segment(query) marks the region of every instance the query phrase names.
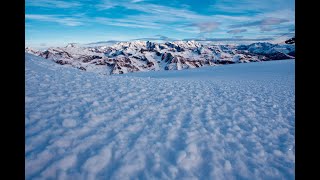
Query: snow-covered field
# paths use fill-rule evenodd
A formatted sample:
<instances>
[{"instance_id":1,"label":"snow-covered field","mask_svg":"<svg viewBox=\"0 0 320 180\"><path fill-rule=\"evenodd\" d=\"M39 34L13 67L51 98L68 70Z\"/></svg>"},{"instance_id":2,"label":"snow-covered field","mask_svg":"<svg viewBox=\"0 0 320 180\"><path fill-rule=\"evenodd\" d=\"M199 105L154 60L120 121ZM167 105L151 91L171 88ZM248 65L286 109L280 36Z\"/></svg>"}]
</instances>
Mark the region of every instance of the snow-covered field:
<instances>
[{"instance_id":1,"label":"snow-covered field","mask_svg":"<svg viewBox=\"0 0 320 180\"><path fill-rule=\"evenodd\" d=\"M26 112L25 116L26 140L25 153L26 179L186 179L294 179L295 153L295 85L294 60L275 61L239 64L201 68L188 70L135 73L113 76L104 76L67 67L26 53L26 94L25 98Z\"/></svg>"}]
</instances>

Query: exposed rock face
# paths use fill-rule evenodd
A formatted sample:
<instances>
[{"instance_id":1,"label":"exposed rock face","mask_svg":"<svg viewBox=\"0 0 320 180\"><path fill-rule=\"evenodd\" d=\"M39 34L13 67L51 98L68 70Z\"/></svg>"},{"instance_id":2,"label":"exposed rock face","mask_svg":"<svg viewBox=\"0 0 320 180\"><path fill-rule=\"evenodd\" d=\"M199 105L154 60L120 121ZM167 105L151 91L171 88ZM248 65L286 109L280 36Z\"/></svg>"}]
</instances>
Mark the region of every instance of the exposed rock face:
<instances>
[{"instance_id":1,"label":"exposed rock face","mask_svg":"<svg viewBox=\"0 0 320 180\"><path fill-rule=\"evenodd\" d=\"M156 52L160 51L159 45L153 42L147 41L146 44L146 49L149 51L158 51Z\"/></svg>"},{"instance_id":2,"label":"exposed rock face","mask_svg":"<svg viewBox=\"0 0 320 180\"><path fill-rule=\"evenodd\" d=\"M192 68L198 68L204 66L213 66L219 64L225 64L244 63L260 61L287 59L294 58L295 52L295 45L291 44L284 44L284 45L265 43L255 43L248 45L203 45L195 41L179 41L162 43L137 41L131 42L121 42L109 47L105 46L95 47L81 47L74 43L70 44L65 47L51 48L44 51L38 51L27 47L25 51L51 60L62 65L67 65L75 67L82 70L98 72L104 74L121 74L140 71L177 70Z\"/></svg>"},{"instance_id":3,"label":"exposed rock face","mask_svg":"<svg viewBox=\"0 0 320 180\"><path fill-rule=\"evenodd\" d=\"M163 61L169 63L171 63L171 60L175 57L170 53L165 52L162 56L161 59Z\"/></svg>"},{"instance_id":4,"label":"exposed rock face","mask_svg":"<svg viewBox=\"0 0 320 180\"><path fill-rule=\"evenodd\" d=\"M142 71L142 69L136 64L138 63L134 62L138 60L131 59L127 57L120 57L122 58L113 59L114 65L111 74L122 74L130 72Z\"/></svg>"},{"instance_id":5,"label":"exposed rock face","mask_svg":"<svg viewBox=\"0 0 320 180\"><path fill-rule=\"evenodd\" d=\"M294 44L295 42L295 37L292 38L285 41L286 44Z\"/></svg>"}]
</instances>

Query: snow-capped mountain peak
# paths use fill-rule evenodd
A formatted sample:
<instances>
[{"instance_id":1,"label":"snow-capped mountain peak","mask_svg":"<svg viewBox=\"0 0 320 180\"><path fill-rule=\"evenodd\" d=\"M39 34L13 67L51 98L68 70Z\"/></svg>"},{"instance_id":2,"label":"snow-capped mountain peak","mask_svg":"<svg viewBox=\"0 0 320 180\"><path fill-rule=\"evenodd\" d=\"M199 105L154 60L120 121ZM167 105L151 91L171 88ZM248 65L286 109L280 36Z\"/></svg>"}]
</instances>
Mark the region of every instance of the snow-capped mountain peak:
<instances>
[{"instance_id":1,"label":"snow-capped mountain peak","mask_svg":"<svg viewBox=\"0 0 320 180\"><path fill-rule=\"evenodd\" d=\"M75 43L70 43L65 47L49 48L44 51L40 51L34 50L28 47L25 50L26 52L52 60L58 64L71 66L88 71L93 71L104 74L119 74L140 71L177 70L202 67L203 66L213 66L219 64L224 64L243 63L261 61L286 59L290 59L294 58L295 52L295 44L289 44L254 43L249 45L222 45L202 44L196 41L177 41L161 43L146 41L132 41L130 42L120 42L111 46L89 47L82 47Z\"/></svg>"}]
</instances>

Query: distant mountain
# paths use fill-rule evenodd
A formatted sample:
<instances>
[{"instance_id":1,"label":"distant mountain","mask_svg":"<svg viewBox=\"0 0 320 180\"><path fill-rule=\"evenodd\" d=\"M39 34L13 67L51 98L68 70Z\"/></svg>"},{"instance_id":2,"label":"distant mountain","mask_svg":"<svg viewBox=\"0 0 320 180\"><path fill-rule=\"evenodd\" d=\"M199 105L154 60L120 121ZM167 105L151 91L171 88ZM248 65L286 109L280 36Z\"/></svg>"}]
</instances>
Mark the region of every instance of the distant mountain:
<instances>
[{"instance_id":1,"label":"distant mountain","mask_svg":"<svg viewBox=\"0 0 320 180\"><path fill-rule=\"evenodd\" d=\"M195 41L178 41L161 43L140 41L133 41L131 42L120 42L110 46L81 47L74 43L69 44L65 47L50 48L44 51L38 51L27 47L25 51L32 54L46 58L62 65L66 65L78 68L82 70L98 72L104 74L122 74L131 72L144 71L175 70L179 70L193 68L198 68L204 66L213 66L221 64L228 64L287 59L293 59L295 54L295 44L289 44L254 43L249 45L205 45Z\"/></svg>"},{"instance_id":2,"label":"distant mountain","mask_svg":"<svg viewBox=\"0 0 320 180\"><path fill-rule=\"evenodd\" d=\"M26 47L25 49L25 53L26 52L30 54L33 54L39 56L41 53L41 51L34 49L30 47Z\"/></svg>"}]
</instances>

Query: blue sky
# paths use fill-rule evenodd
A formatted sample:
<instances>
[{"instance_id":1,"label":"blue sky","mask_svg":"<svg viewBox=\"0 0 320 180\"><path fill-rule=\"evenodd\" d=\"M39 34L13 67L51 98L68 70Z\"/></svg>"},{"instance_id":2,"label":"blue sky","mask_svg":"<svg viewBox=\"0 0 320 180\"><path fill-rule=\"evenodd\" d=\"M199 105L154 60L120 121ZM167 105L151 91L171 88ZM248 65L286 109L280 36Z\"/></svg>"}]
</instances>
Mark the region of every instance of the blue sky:
<instances>
[{"instance_id":1,"label":"blue sky","mask_svg":"<svg viewBox=\"0 0 320 180\"><path fill-rule=\"evenodd\" d=\"M87 43L112 40L125 41L140 39L143 40L173 40L196 39L255 39L268 38L272 39L287 33L294 33L295 23L295 4L294 0L183 0L80 0L76 1L68 0L25 0L25 10L26 45L34 47L57 46L61 46L71 42L80 43Z\"/></svg>"}]
</instances>

